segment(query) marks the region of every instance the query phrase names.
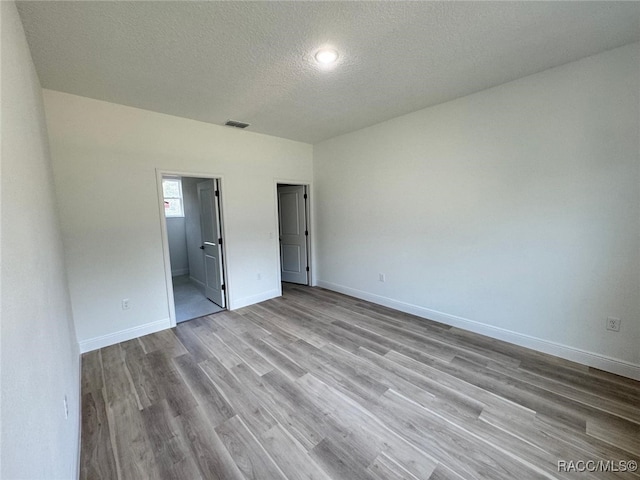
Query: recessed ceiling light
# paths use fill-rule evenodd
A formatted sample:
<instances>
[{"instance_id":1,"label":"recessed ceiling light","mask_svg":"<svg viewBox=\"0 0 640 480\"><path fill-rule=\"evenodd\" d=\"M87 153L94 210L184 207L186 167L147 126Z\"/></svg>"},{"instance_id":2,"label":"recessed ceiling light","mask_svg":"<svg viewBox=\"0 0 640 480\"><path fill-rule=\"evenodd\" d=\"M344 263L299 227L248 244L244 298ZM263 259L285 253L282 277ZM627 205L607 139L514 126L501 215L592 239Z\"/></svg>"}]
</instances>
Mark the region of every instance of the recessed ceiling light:
<instances>
[{"instance_id":1,"label":"recessed ceiling light","mask_svg":"<svg viewBox=\"0 0 640 480\"><path fill-rule=\"evenodd\" d=\"M328 49L324 48L326 49L321 49L315 54L315 58L318 63L326 66L335 63L338 58L338 52L332 49Z\"/></svg>"}]
</instances>

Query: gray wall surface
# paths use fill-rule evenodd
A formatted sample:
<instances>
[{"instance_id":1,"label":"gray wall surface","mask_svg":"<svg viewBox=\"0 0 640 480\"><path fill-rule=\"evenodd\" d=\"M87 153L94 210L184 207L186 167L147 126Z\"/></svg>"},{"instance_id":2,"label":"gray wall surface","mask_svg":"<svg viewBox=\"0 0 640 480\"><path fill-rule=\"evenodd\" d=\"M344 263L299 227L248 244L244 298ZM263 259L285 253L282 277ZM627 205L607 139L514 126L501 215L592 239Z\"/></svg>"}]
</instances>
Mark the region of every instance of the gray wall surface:
<instances>
[{"instance_id":1,"label":"gray wall surface","mask_svg":"<svg viewBox=\"0 0 640 480\"><path fill-rule=\"evenodd\" d=\"M202 243L199 209L197 190L197 183L206 179L183 177L183 193L185 213L186 247L187 251L190 277L195 280L204 284L205 280L204 267L204 255L200 247Z\"/></svg>"},{"instance_id":2,"label":"gray wall surface","mask_svg":"<svg viewBox=\"0 0 640 480\"><path fill-rule=\"evenodd\" d=\"M187 250L187 246L185 226L185 217L172 217L166 219L168 240L170 253L170 257L172 276L189 274L189 264Z\"/></svg>"},{"instance_id":3,"label":"gray wall surface","mask_svg":"<svg viewBox=\"0 0 640 480\"><path fill-rule=\"evenodd\" d=\"M1 105L2 127L0 249L2 253L0 281L2 285L0 312L2 320L0 328L2 377L1 398L0 479L77 479L80 425L79 351L72 316L54 186L41 89L14 2L2 1L0 5L2 56L2 76ZM65 396L68 404L68 416L65 411Z\"/></svg>"}]
</instances>

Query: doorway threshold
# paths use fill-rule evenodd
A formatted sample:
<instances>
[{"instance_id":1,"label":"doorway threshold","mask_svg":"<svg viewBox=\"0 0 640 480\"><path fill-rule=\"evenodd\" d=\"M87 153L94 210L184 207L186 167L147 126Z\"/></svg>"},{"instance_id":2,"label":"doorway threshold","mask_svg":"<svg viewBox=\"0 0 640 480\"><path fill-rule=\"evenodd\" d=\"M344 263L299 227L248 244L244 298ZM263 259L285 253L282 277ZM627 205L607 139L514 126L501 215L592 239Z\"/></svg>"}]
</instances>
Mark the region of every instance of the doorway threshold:
<instances>
[{"instance_id":1,"label":"doorway threshold","mask_svg":"<svg viewBox=\"0 0 640 480\"><path fill-rule=\"evenodd\" d=\"M199 285L190 280L188 275L173 277L174 300L175 304L176 319L176 323L179 323L215 313L226 310L207 299L204 294L203 288Z\"/></svg>"}]
</instances>

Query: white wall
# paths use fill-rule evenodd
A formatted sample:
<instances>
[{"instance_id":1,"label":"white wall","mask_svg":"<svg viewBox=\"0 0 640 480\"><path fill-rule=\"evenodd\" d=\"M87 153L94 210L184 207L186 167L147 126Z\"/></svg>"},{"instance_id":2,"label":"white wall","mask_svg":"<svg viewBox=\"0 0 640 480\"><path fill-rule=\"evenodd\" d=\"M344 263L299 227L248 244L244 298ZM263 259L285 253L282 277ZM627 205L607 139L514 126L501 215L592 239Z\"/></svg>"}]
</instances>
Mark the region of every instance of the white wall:
<instances>
[{"instance_id":1,"label":"white wall","mask_svg":"<svg viewBox=\"0 0 640 480\"><path fill-rule=\"evenodd\" d=\"M183 178L183 193L185 213L186 244L189 266L189 274L192 279L204 285L205 281L204 262L204 251L200 249L202 242L202 237L200 221L199 203L197 189L197 183L204 180L199 178Z\"/></svg>"},{"instance_id":2,"label":"white wall","mask_svg":"<svg viewBox=\"0 0 640 480\"><path fill-rule=\"evenodd\" d=\"M62 244L56 211L50 157L40 87L14 2L0 1L2 60L1 117L2 122L1 147L1 284L1 419L0 478L5 479L66 479L77 478L79 438L79 353L74 331L64 266ZM63 398L66 394L69 404L69 418L65 419Z\"/></svg>"},{"instance_id":3,"label":"white wall","mask_svg":"<svg viewBox=\"0 0 640 480\"><path fill-rule=\"evenodd\" d=\"M166 218L167 232L170 254L170 259L172 276L189 274L189 263L187 251L187 244L185 224L185 217L172 217Z\"/></svg>"},{"instance_id":4,"label":"white wall","mask_svg":"<svg viewBox=\"0 0 640 480\"><path fill-rule=\"evenodd\" d=\"M276 226L275 177L310 181L312 174L312 149L310 145L123 106L54 91L44 90L44 97L67 262L70 290L78 338L83 351L164 328L170 325L160 230L161 221L155 169L189 174L221 176L223 211L225 223L229 303L234 308L273 297L279 294L277 244ZM121 301L130 298L131 310L121 310Z\"/></svg>"},{"instance_id":5,"label":"white wall","mask_svg":"<svg viewBox=\"0 0 640 480\"><path fill-rule=\"evenodd\" d=\"M639 44L616 49L314 145L314 178L316 191L318 278L321 285L456 325L640 378L640 280ZM622 318L620 334L605 331L606 316ZM378 273L386 273L386 283L379 282Z\"/></svg>"}]
</instances>

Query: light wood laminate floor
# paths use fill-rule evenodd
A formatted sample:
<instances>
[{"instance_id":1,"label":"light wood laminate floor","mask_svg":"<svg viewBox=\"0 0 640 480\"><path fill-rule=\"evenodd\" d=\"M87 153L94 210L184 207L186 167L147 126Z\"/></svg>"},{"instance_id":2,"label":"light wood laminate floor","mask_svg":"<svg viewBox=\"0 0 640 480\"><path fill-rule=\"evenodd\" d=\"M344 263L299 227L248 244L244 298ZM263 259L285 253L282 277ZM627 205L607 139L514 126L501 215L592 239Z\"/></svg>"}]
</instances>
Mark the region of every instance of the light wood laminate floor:
<instances>
[{"instance_id":1,"label":"light wood laminate floor","mask_svg":"<svg viewBox=\"0 0 640 480\"><path fill-rule=\"evenodd\" d=\"M635 472L558 472L558 461L640 460L640 383L322 289L286 285L283 297L231 312L225 312L184 323L178 327L85 354L82 361L82 434L81 479L263 479L385 479L394 480L574 478L587 479L640 478Z\"/></svg>"}]
</instances>

